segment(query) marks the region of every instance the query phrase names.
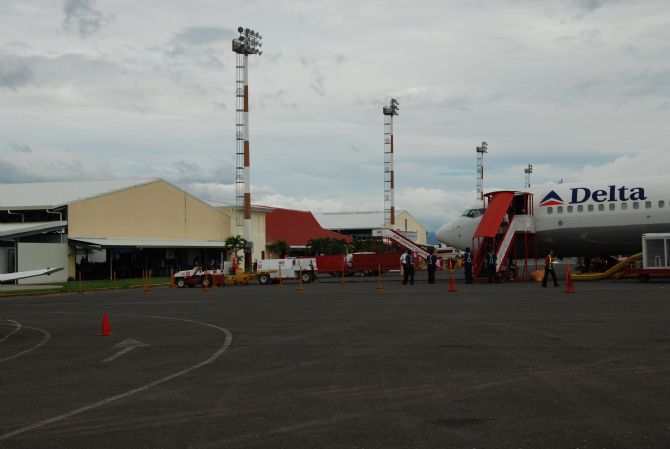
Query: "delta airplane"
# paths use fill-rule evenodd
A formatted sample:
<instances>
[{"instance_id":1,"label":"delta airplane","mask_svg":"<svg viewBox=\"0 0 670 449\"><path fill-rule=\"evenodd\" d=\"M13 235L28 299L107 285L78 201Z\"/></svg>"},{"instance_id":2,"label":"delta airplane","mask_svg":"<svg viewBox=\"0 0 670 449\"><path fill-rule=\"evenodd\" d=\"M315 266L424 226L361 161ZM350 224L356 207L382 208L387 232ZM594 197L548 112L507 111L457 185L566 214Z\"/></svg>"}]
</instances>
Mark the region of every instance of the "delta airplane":
<instances>
[{"instance_id":1,"label":"delta airplane","mask_svg":"<svg viewBox=\"0 0 670 449\"><path fill-rule=\"evenodd\" d=\"M529 227L534 227L537 237L539 256L552 249L560 256L584 256L629 255L641 251L641 237L643 233L670 232L670 177L613 180L566 183L535 187L524 191L533 194L533 214L527 218ZM482 206L476 206L467 210L458 218L440 227L435 234L440 242L461 249L472 245L474 234L484 213Z\"/></svg>"}]
</instances>

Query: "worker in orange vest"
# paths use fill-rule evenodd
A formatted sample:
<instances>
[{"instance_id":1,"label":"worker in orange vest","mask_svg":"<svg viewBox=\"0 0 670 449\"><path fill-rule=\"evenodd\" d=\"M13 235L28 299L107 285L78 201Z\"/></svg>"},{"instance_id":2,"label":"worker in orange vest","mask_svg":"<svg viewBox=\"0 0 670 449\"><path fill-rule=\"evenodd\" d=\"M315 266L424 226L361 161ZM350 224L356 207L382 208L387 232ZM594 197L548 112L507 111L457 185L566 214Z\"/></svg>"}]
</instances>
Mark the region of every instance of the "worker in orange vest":
<instances>
[{"instance_id":1,"label":"worker in orange vest","mask_svg":"<svg viewBox=\"0 0 670 449\"><path fill-rule=\"evenodd\" d=\"M542 282L542 287L547 288L547 279L550 274L553 280L554 286L557 287L558 285L556 276L554 268L554 253L551 248L545 258L545 267L544 276Z\"/></svg>"}]
</instances>

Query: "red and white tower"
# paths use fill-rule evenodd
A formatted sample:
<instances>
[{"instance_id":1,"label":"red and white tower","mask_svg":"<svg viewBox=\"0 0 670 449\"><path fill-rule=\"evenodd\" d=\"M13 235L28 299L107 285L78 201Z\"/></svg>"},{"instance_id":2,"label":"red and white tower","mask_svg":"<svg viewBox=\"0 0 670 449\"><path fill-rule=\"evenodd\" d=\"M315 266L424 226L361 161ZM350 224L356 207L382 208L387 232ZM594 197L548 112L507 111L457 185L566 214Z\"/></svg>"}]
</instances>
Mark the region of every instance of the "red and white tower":
<instances>
[{"instance_id":1,"label":"red and white tower","mask_svg":"<svg viewBox=\"0 0 670 449\"><path fill-rule=\"evenodd\" d=\"M392 227L395 223L394 190L394 171L393 158L394 148L393 125L393 116L398 115L399 105L397 99L391 99L390 106L383 106L384 126L384 228Z\"/></svg>"},{"instance_id":2,"label":"red and white tower","mask_svg":"<svg viewBox=\"0 0 670 449\"><path fill-rule=\"evenodd\" d=\"M236 157L236 190L237 224L244 226L244 238L247 242L247 246L244 251L245 271L251 271L253 245L251 217L250 166L249 123L249 97L248 74L248 55L253 54L262 55L260 48L262 36L255 31L248 28L238 27L240 36L232 41L232 49L236 54Z\"/></svg>"},{"instance_id":3,"label":"red and white tower","mask_svg":"<svg viewBox=\"0 0 670 449\"><path fill-rule=\"evenodd\" d=\"M484 201L483 187L484 171L483 158L485 153L487 153L487 142L483 141L481 146L476 146L477 160L477 198L483 205Z\"/></svg>"}]
</instances>

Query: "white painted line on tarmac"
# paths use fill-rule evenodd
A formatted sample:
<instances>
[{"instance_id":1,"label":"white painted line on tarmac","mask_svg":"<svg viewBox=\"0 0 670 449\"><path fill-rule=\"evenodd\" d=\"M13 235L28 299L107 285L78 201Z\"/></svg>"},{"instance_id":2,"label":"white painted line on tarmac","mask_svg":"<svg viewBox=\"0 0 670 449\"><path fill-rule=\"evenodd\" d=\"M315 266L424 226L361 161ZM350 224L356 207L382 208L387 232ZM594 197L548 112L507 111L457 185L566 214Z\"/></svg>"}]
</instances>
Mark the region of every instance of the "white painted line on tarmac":
<instances>
[{"instance_id":1,"label":"white painted line on tarmac","mask_svg":"<svg viewBox=\"0 0 670 449\"><path fill-rule=\"evenodd\" d=\"M14 325L15 327L10 333L0 340L0 344L1 343L3 342L13 334L17 332L21 329L22 325L18 322L13 320L6 319L5 322L8 322Z\"/></svg>"},{"instance_id":2,"label":"white painted line on tarmac","mask_svg":"<svg viewBox=\"0 0 670 449\"><path fill-rule=\"evenodd\" d=\"M44 336L42 340L38 343L32 347L20 352L8 357L0 358L0 363L14 359L26 354L38 348L47 342L51 338L51 334L47 331L43 329L33 327L25 326L21 326L22 328L35 330L41 332Z\"/></svg>"},{"instance_id":3,"label":"white painted line on tarmac","mask_svg":"<svg viewBox=\"0 0 670 449\"><path fill-rule=\"evenodd\" d=\"M121 356L134 349L141 347L146 347L151 346L140 341L132 339L126 339L113 347L113 349L120 349L122 350L102 361L105 363L112 361Z\"/></svg>"},{"instance_id":4,"label":"white painted line on tarmac","mask_svg":"<svg viewBox=\"0 0 670 449\"><path fill-rule=\"evenodd\" d=\"M32 424L2 435L0 435L0 442L15 436L71 417L102 406L118 400L126 398L191 372L196 370L213 362L225 352L232 342L232 333L227 329L208 323L185 319L159 316L137 315L131 315L123 314L129 316L179 321L197 324L215 329L223 332L226 336L225 340L221 347L208 358L197 364L185 369L139 387L128 391L73 410L67 413L63 414Z\"/></svg>"}]
</instances>

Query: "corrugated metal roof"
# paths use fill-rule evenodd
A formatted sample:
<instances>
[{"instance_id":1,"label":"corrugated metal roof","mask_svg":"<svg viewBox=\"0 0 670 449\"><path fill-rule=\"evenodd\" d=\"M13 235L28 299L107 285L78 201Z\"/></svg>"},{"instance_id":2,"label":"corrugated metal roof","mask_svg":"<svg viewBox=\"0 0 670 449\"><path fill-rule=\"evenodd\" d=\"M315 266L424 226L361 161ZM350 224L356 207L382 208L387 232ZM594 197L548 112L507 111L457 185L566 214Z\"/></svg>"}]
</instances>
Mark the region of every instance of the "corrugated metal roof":
<instances>
[{"instance_id":1,"label":"corrugated metal roof","mask_svg":"<svg viewBox=\"0 0 670 449\"><path fill-rule=\"evenodd\" d=\"M41 222L19 223L0 223L0 237L11 238L54 230L65 228L67 225L67 221L53 221L49 222Z\"/></svg>"},{"instance_id":2,"label":"corrugated metal roof","mask_svg":"<svg viewBox=\"0 0 670 449\"><path fill-rule=\"evenodd\" d=\"M109 238L81 237L69 236L69 240L104 247L130 247L153 248L222 248L226 245L224 241L203 240L193 240L153 239L131 238Z\"/></svg>"},{"instance_id":3,"label":"corrugated metal roof","mask_svg":"<svg viewBox=\"0 0 670 449\"><path fill-rule=\"evenodd\" d=\"M157 181L157 179L127 179L123 180L101 180L27 183L7 184L0 184L0 209L6 210L37 209L50 209L61 206L80 200L90 198L140 185L144 185Z\"/></svg>"},{"instance_id":4,"label":"corrugated metal roof","mask_svg":"<svg viewBox=\"0 0 670 449\"><path fill-rule=\"evenodd\" d=\"M318 213L314 214L316 219L323 228L341 230L370 229L384 228L384 211L368 211L366 212L348 212ZM406 211L398 210L396 213L396 217Z\"/></svg>"}]
</instances>

